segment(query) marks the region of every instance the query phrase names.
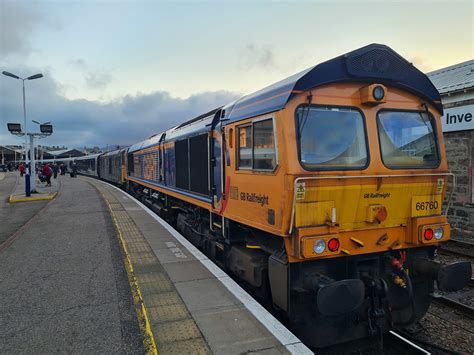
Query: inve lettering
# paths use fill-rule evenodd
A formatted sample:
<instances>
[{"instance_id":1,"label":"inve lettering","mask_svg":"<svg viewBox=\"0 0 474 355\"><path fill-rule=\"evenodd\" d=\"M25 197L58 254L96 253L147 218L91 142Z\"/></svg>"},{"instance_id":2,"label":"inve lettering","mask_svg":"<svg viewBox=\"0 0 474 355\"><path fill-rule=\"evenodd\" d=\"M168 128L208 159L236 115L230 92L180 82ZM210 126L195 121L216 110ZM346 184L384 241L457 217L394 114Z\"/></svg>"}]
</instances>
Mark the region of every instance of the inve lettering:
<instances>
[{"instance_id":1,"label":"inve lettering","mask_svg":"<svg viewBox=\"0 0 474 355\"><path fill-rule=\"evenodd\" d=\"M465 122L471 122L473 117L471 113L461 114L455 115L457 114L451 115L448 113L447 112L446 119L446 124L453 124Z\"/></svg>"}]
</instances>

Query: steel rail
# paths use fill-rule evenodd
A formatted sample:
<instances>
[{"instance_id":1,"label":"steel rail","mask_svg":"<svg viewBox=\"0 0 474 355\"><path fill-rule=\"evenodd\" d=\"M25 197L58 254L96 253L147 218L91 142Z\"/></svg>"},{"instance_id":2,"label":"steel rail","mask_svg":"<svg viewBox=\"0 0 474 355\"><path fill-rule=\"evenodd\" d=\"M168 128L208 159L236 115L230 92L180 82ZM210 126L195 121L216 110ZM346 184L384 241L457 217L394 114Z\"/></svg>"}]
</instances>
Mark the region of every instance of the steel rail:
<instances>
[{"instance_id":1,"label":"steel rail","mask_svg":"<svg viewBox=\"0 0 474 355\"><path fill-rule=\"evenodd\" d=\"M472 259L474 258L474 245L473 243L469 243L457 240L450 239L449 243L443 245L438 251L439 253L456 255ZM451 249L449 244L453 244L451 246L455 248L457 248L455 249ZM468 252L468 250L471 250L471 253ZM461 250L456 249L460 247Z\"/></svg>"},{"instance_id":2,"label":"steel rail","mask_svg":"<svg viewBox=\"0 0 474 355\"><path fill-rule=\"evenodd\" d=\"M410 177L420 177L435 176L452 177L452 184L451 189L446 206L445 216L448 212L451 204L453 194L456 187L456 176L452 173L432 173L424 174L418 173L420 174L397 174L391 175L387 174L381 175L350 175L336 176L332 175L324 176L312 176L298 177L294 180L293 187L293 199L291 217L289 230L288 234L292 234L295 217L297 184L302 181L309 180L323 180L344 179L377 178L387 178Z\"/></svg>"},{"instance_id":3,"label":"steel rail","mask_svg":"<svg viewBox=\"0 0 474 355\"><path fill-rule=\"evenodd\" d=\"M433 296L432 296L435 302L444 305L448 306L462 312L462 314L472 319L474 319L474 308L472 307L457 301L448 297L441 295L434 294ZM472 278L471 281L472 283Z\"/></svg>"}]
</instances>

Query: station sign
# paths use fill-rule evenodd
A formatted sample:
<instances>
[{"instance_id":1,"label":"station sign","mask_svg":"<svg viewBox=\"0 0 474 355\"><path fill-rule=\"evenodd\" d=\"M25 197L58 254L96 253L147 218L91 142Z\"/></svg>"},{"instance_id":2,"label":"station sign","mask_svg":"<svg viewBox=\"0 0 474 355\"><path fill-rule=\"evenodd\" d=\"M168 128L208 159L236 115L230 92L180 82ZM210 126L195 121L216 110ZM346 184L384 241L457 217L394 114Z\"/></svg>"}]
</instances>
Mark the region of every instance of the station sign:
<instances>
[{"instance_id":1,"label":"station sign","mask_svg":"<svg viewBox=\"0 0 474 355\"><path fill-rule=\"evenodd\" d=\"M456 107L448 108L444 109L444 114L442 117L442 128L443 132L448 132L468 130L474 130L474 104L468 105Z\"/></svg>"}]
</instances>

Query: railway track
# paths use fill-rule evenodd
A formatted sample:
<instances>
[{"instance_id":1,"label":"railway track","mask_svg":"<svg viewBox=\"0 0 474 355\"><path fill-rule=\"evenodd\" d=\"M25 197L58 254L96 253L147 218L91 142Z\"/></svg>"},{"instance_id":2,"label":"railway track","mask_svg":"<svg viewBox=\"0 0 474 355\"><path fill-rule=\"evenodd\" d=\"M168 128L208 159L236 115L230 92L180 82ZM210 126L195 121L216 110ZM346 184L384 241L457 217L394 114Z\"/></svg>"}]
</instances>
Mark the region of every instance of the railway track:
<instances>
[{"instance_id":1,"label":"railway track","mask_svg":"<svg viewBox=\"0 0 474 355\"><path fill-rule=\"evenodd\" d=\"M414 339L409 339L407 335L403 334L400 332L391 331L387 333L384 339L384 353L391 354L391 353L414 354L431 354L431 351L422 347L415 343Z\"/></svg>"},{"instance_id":2,"label":"railway track","mask_svg":"<svg viewBox=\"0 0 474 355\"><path fill-rule=\"evenodd\" d=\"M451 240L438 249L438 253L447 256L469 260L474 263L474 244L456 240ZM459 301L451 296L446 296L442 294L435 293L433 296L433 301L439 305L448 307L460 312L465 316L474 319L474 307ZM460 294L465 294L472 295L474 292L474 278L471 278L468 288L457 292Z\"/></svg>"},{"instance_id":3,"label":"railway track","mask_svg":"<svg viewBox=\"0 0 474 355\"><path fill-rule=\"evenodd\" d=\"M451 308L453 308L459 311L464 315L474 320L474 307L472 307L463 303L457 301L451 298L441 295L434 295L433 298L434 302L438 303L438 304L447 306Z\"/></svg>"},{"instance_id":4,"label":"railway track","mask_svg":"<svg viewBox=\"0 0 474 355\"><path fill-rule=\"evenodd\" d=\"M421 340L413 336L406 331L398 330L396 332L394 331L389 332L390 336L395 343L395 351L399 350L403 351L404 350L403 354L456 354L456 352L447 348L440 346L430 342ZM396 347L398 343L399 348Z\"/></svg>"},{"instance_id":5,"label":"railway track","mask_svg":"<svg viewBox=\"0 0 474 355\"><path fill-rule=\"evenodd\" d=\"M461 312L464 315L474 320L474 307L458 301L450 297L440 294L435 293L433 296L433 300L436 304L447 306ZM469 290L464 291L472 293L474 289L474 278L471 278L469 285Z\"/></svg>"},{"instance_id":6,"label":"railway track","mask_svg":"<svg viewBox=\"0 0 474 355\"><path fill-rule=\"evenodd\" d=\"M460 241L456 240L450 240L447 244L443 244L443 246L438 249L438 253L448 255L453 255L460 256L465 258L474 259L474 244Z\"/></svg>"},{"instance_id":7,"label":"railway track","mask_svg":"<svg viewBox=\"0 0 474 355\"><path fill-rule=\"evenodd\" d=\"M418 339L410 334L409 332L400 330L390 331L387 335L385 341L387 344L387 340L392 347L383 353L409 354L456 354L456 352L452 350L442 346L433 343L428 341L423 341Z\"/></svg>"}]
</instances>

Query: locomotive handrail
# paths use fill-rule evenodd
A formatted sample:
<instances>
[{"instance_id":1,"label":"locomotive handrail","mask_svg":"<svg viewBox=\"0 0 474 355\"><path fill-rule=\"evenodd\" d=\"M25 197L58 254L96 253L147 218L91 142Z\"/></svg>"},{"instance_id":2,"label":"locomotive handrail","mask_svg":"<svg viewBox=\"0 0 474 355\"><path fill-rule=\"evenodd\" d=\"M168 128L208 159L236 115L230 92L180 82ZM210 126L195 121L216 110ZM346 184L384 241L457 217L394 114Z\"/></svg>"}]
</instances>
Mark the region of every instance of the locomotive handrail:
<instances>
[{"instance_id":1,"label":"locomotive handrail","mask_svg":"<svg viewBox=\"0 0 474 355\"><path fill-rule=\"evenodd\" d=\"M451 204L452 197L456 186L456 178L455 174L451 173L437 173L423 174L414 174L378 175L368 175L332 176L323 176L299 177L295 179L294 183L294 187L292 208L290 224L288 235L289 234L290 236L293 230L294 218L295 220L296 201L297 183L304 180L324 180L335 179L370 178L391 178L395 177L432 176L452 176L452 184L448 199L446 206L446 216L448 212Z\"/></svg>"}]
</instances>

